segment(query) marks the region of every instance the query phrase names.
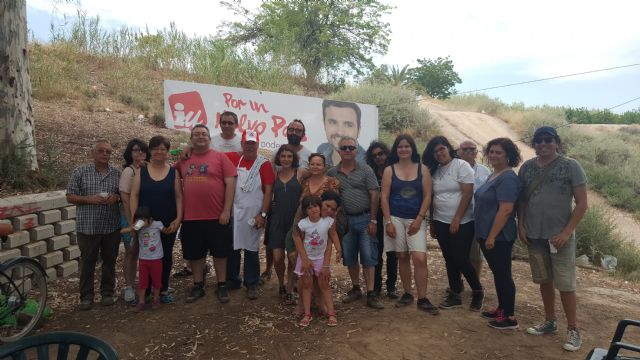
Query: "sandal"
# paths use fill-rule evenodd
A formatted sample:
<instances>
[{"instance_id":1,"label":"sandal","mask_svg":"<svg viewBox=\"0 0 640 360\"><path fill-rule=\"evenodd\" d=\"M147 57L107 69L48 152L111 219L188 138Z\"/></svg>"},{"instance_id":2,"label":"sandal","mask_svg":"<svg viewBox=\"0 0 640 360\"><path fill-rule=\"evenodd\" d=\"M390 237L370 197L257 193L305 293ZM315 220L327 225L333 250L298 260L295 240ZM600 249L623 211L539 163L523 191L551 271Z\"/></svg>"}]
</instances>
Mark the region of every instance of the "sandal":
<instances>
[{"instance_id":1,"label":"sandal","mask_svg":"<svg viewBox=\"0 0 640 360\"><path fill-rule=\"evenodd\" d=\"M327 324L327 326L332 327L334 327L338 325L338 322L337 317L335 312L327 314L328 319Z\"/></svg>"},{"instance_id":2,"label":"sandal","mask_svg":"<svg viewBox=\"0 0 640 360\"><path fill-rule=\"evenodd\" d=\"M308 327L313 319L312 315L310 314L304 314L304 315L300 322L299 321L299 326L304 328Z\"/></svg>"}]
</instances>

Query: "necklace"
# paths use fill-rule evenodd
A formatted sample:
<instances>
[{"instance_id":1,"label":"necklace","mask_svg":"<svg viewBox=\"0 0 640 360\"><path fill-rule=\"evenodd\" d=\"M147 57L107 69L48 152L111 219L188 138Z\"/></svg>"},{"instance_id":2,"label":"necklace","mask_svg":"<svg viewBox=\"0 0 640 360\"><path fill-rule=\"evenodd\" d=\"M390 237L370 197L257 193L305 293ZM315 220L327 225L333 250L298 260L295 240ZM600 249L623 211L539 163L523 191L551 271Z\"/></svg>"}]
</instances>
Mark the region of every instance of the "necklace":
<instances>
[{"instance_id":1,"label":"necklace","mask_svg":"<svg viewBox=\"0 0 640 360\"><path fill-rule=\"evenodd\" d=\"M444 165L440 165L437 170L437 172L438 180L442 180L446 175L448 175L451 165L453 162L453 158L449 163L443 166Z\"/></svg>"}]
</instances>

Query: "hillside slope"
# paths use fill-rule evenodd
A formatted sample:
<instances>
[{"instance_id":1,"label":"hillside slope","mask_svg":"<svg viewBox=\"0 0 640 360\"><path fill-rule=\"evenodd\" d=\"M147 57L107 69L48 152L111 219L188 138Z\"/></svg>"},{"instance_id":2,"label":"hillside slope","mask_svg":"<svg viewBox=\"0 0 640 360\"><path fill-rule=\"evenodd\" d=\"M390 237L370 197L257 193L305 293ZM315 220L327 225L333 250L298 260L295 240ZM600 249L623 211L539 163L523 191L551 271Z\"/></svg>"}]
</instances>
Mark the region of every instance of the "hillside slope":
<instances>
[{"instance_id":1,"label":"hillside slope","mask_svg":"<svg viewBox=\"0 0 640 360\"><path fill-rule=\"evenodd\" d=\"M470 139L479 144L485 144L490 140L497 137L507 137L513 139L519 147L524 160L535 156L535 152L526 141L517 141L521 137L515 132L501 119L485 114L472 112L450 111L439 105L424 100L421 105L427 108L434 119L440 127L443 133L455 146L466 139ZM610 206L603 197L593 191L589 191L589 204L601 206L611 218L618 230L625 240L633 243L640 247L640 238L636 235L640 233L640 222L636 220L632 214Z\"/></svg>"}]
</instances>

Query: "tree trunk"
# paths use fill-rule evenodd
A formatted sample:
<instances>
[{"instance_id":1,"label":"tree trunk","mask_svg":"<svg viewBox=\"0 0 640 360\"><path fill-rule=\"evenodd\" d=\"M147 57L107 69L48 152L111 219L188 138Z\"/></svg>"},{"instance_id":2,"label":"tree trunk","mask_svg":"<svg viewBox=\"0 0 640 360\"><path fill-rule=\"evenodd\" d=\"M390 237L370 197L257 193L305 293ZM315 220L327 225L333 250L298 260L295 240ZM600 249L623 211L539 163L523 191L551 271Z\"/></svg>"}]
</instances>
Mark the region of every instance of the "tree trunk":
<instances>
[{"instance_id":1,"label":"tree trunk","mask_svg":"<svg viewBox=\"0 0 640 360\"><path fill-rule=\"evenodd\" d=\"M0 0L0 164L10 156L15 155L25 159L25 166L33 170L37 169L37 163L34 133L34 122L32 116L32 93L27 45L26 0Z\"/></svg>"}]
</instances>

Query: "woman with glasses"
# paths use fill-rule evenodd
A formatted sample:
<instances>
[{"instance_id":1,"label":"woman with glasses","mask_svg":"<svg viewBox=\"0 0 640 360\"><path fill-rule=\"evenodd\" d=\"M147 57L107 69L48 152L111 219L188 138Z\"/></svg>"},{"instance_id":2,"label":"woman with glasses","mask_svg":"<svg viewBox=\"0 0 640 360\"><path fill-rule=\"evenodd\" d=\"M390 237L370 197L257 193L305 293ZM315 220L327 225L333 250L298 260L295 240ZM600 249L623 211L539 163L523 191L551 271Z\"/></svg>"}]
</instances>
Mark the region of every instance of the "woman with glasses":
<instances>
[{"instance_id":1,"label":"woman with glasses","mask_svg":"<svg viewBox=\"0 0 640 360\"><path fill-rule=\"evenodd\" d=\"M170 148L170 143L164 136L156 136L150 139L148 147L151 155L151 160L149 164L138 171L134 178L131 194L131 212L134 213L138 207L145 206L151 209L151 216L154 220L161 221L166 228L161 235L163 249L161 302L167 304L171 303L175 300L169 293L169 277L173 264L173 249L177 231L180 226L183 214L182 189L180 176L174 167L170 166L168 162L168 152Z\"/></svg>"},{"instance_id":2,"label":"woman with glasses","mask_svg":"<svg viewBox=\"0 0 640 360\"><path fill-rule=\"evenodd\" d=\"M366 162L374 171L380 187L384 170L387 166L387 161L389 153L388 147L383 141L373 140L366 152ZM380 297L382 285L382 267L383 261L382 257L384 250L384 228L382 211L379 204L377 215L377 230L376 235L378 239L378 264L375 268L374 281L374 290ZM386 266L387 278L386 282L387 296L390 299L397 299L396 285L398 265L395 251L390 251L386 253L386 258L387 268Z\"/></svg>"},{"instance_id":3,"label":"woman with glasses","mask_svg":"<svg viewBox=\"0 0 640 360\"><path fill-rule=\"evenodd\" d=\"M385 169L382 180L381 205L384 218L385 238L384 250L396 252L399 261L400 275L404 289L404 293L398 301L396 306L404 306L412 304L414 300L411 289L411 265L413 261L413 270L417 293L417 308L433 315L437 315L440 311L426 298L428 272L426 252L427 252L426 224L425 217L431 203L432 181L427 168L422 166L414 139L410 135L402 134L396 138L392 147L388 162L389 166Z\"/></svg>"},{"instance_id":4,"label":"woman with glasses","mask_svg":"<svg viewBox=\"0 0 640 360\"><path fill-rule=\"evenodd\" d=\"M132 222L133 214L130 207L130 196L135 174L139 172L141 165L145 166L145 161L149 161L150 157L147 145L140 139L134 138L128 143L123 156L125 162L119 183L119 190L122 203L121 214L121 227L126 229ZM125 256L123 262L123 271L125 280L124 299L125 302L131 302L135 300L135 291L133 287L135 282L136 274L136 264L138 251L138 247L134 246L131 235L127 233L122 235L123 242L125 246Z\"/></svg>"},{"instance_id":5,"label":"woman with glasses","mask_svg":"<svg viewBox=\"0 0 640 360\"><path fill-rule=\"evenodd\" d=\"M436 136L429 141L422 157L422 161L429 169L433 182L433 195L432 210L430 214L430 235L438 240L445 262L449 284L449 288L445 300L438 306L442 309L452 309L462 306L461 294L463 285L461 275L463 275L472 289L471 311L480 311L484 297L484 292L476 272L470 261L469 256L474 234L473 210L470 205L473 194L474 176L473 170L467 162L458 158L456 153L446 137Z\"/></svg>"}]
</instances>

